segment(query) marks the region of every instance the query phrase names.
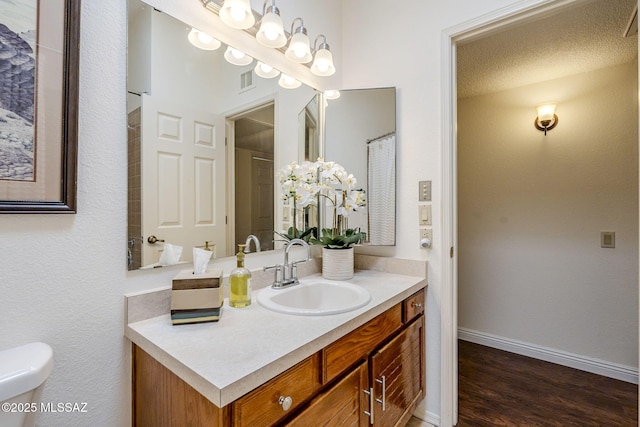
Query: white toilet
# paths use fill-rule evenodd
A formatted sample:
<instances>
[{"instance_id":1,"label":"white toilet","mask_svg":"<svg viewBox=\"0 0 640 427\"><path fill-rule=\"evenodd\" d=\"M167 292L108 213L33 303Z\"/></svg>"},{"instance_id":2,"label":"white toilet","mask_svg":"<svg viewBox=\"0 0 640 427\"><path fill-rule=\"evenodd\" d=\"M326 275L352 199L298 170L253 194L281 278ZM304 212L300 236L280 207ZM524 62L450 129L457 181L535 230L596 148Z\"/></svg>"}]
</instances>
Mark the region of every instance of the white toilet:
<instances>
[{"instance_id":1,"label":"white toilet","mask_svg":"<svg viewBox=\"0 0 640 427\"><path fill-rule=\"evenodd\" d=\"M40 397L43 384L52 371L53 365L53 353L51 347L44 343L36 342L17 347L0 351L0 401L2 406L0 410L0 427L18 427L33 426L35 418L40 411Z\"/></svg>"}]
</instances>

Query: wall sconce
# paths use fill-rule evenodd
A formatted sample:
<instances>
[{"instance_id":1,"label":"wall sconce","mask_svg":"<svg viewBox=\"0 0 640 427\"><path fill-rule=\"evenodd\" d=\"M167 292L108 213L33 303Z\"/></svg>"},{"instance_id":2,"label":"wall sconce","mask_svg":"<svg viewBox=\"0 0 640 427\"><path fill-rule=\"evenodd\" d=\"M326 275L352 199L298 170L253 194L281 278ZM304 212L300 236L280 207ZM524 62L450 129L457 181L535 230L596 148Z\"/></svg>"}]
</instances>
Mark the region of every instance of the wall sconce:
<instances>
[{"instance_id":1,"label":"wall sconce","mask_svg":"<svg viewBox=\"0 0 640 427\"><path fill-rule=\"evenodd\" d=\"M270 65L264 63L260 61L259 60L255 68L255 71L258 76L265 78L273 78L279 75L280 71L277 70Z\"/></svg>"},{"instance_id":2,"label":"wall sconce","mask_svg":"<svg viewBox=\"0 0 640 427\"><path fill-rule=\"evenodd\" d=\"M291 29L291 37L288 48L285 52L285 57L290 60L299 63L307 63L311 61L312 57L310 47L310 43L306 29L301 18L297 18L292 22ZM294 29L294 25L298 20L300 24Z\"/></svg>"},{"instance_id":3,"label":"wall sconce","mask_svg":"<svg viewBox=\"0 0 640 427\"><path fill-rule=\"evenodd\" d=\"M535 127L539 130L544 132L545 136L549 130L555 128L559 121L558 117L555 113L556 104L545 104L537 107L537 116L534 122Z\"/></svg>"},{"instance_id":4,"label":"wall sconce","mask_svg":"<svg viewBox=\"0 0 640 427\"><path fill-rule=\"evenodd\" d=\"M280 78L279 81L279 85L284 88L289 89L293 89L297 88L301 86L301 82L292 77L282 73Z\"/></svg>"},{"instance_id":5,"label":"wall sconce","mask_svg":"<svg viewBox=\"0 0 640 427\"><path fill-rule=\"evenodd\" d=\"M315 59L310 69L312 73L318 76L331 76L336 72L333 62L332 55L329 49L329 46L326 42L326 37L323 35L319 35L316 39L314 43ZM323 41L318 48L317 43L321 37Z\"/></svg>"},{"instance_id":6,"label":"wall sconce","mask_svg":"<svg viewBox=\"0 0 640 427\"><path fill-rule=\"evenodd\" d=\"M271 0L272 4L266 9L266 5L269 0L265 0L263 7L263 16L261 20L261 24L256 36L257 41L266 47L279 48L285 45L287 41L284 31L283 24L278 8L275 5L275 0Z\"/></svg>"},{"instance_id":7,"label":"wall sconce","mask_svg":"<svg viewBox=\"0 0 640 427\"><path fill-rule=\"evenodd\" d=\"M205 50L216 50L221 46L221 42L209 35L194 28L192 28L188 35L188 39L191 44L198 48Z\"/></svg>"},{"instance_id":8,"label":"wall sconce","mask_svg":"<svg viewBox=\"0 0 640 427\"><path fill-rule=\"evenodd\" d=\"M229 46L228 46L224 54L224 58L230 63L234 65L241 66L249 65L253 60L253 58L238 50Z\"/></svg>"},{"instance_id":9,"label":"wall sconce","mask_svg":"<svg viewBox=\"0 0 640 427\"><path fill-rule=\"evenodd\" d=\"M247 29L252 27L256 21L250 4L250 0L225 0L219 11L219 15L222 21L227 25L233 28L240 29Z\"/></svg>"}]
</instances>

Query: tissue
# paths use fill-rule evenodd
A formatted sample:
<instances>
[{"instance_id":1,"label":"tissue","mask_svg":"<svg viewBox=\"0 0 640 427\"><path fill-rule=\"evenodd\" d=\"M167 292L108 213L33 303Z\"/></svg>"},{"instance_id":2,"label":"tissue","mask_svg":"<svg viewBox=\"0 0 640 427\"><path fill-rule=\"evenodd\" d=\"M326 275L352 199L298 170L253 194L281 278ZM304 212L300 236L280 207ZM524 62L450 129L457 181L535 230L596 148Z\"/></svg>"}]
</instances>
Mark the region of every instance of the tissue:
<instances>
[{"instance_id":1,"label":"tissue","mask_svg":"<svg viewBox=\"0 0 640 427\"><path fill-rule=\"evenodd\" d=\"M165 242L158 264L164 266L173 265L178 263L183 249L182 246L173 245Z\"/></svg>"},{"instance_id":2,"label":"tissue","mask_svg":"<svg viewBox=\"0 0 640 427\"><path fill-rule=\"evenodd\" d=\"M208 263L213 252L211 251L193 247L193 274L198 275L204 274L206 272Z\"/></svg>"}]
</instances>

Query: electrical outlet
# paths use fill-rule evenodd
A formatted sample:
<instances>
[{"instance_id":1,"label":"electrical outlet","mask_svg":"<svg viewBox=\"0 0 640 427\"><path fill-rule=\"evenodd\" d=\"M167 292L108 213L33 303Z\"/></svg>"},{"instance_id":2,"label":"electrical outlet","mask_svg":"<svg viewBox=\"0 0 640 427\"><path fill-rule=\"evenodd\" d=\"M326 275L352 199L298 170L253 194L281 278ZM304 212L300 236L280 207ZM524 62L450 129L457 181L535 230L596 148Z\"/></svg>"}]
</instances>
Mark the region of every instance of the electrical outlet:
<instances>
[{"instance_id":1,"label":"electrical outlet","mask_svg":"<svg viewBox=\"0 0 640 427\"><path fill-rule=\"evenodd\" d=\"M419 181L419 201L431 201L431 181Z\"/></svg>"},{"instance_id":2,"label":"electrical outlet","mask_svg":"<svg viewBox=\"0 0 640 427\"><path fill-rule=\"evenodd\" d=\"M430 228L420 228L419 231L420 231L420 235L419 239L421 240L426 238L432 241L432 229Z\"/></svg>"},{"instance_id":3,"label":"electrical outlet","mask_svg":"<svg viewBox=\"0 0 640 427\"><path fill-rule=\"evenodd\" d=\"M419 208L419 225L421 226L430 225L432 224L431 211L431 205L420 205Z\"/></svg>"}]
</instances>

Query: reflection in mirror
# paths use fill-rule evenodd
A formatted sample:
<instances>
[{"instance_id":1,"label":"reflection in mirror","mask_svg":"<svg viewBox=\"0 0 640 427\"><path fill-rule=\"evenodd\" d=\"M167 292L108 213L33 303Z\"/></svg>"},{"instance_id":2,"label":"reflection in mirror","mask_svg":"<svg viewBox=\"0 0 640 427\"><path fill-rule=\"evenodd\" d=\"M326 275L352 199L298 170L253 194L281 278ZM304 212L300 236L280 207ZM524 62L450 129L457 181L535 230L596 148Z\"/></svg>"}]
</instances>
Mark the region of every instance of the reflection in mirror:
<instances>
[{"instance_id":1,"label":"reflection in mirror","mask_svg":"<svg viewBox=\"0 0 640 427\"><path fill-rule=\"evenodd\" d=\"M128 260L129 270L155 266L171 245L183 247L180 262L190 262L193 247L212 249L213 259L233 255L250 233L259 237L262 250L273 248L273 231L284 229L282 209L275 202L273 169L298 159L298 114L317 92L305 85L293 90L280 88L277 78L259 78L254 71L255 63L244 66L231 65L223 57L226 45L216 50L198 49L187 40L192 27L137 0L130 0L128 28L128 71L129 201Z\"/></svg>"},{"instance_id":2,"label":"reflection in mirror","mask_svg":"<svg viewBox=\"0 0 640 427\"><path fill-rule=\"evenodd\" d=\"M326 100L324 155L325 159L339 163L356 178L360 187L365 190L367 202L367 215L353 215L349 217L349 228L359 228L367 234L367 245L395 245L395 204L396 96L395 87L374 89L342 90L339 98Z\"/></svg>"}]
</instances>

